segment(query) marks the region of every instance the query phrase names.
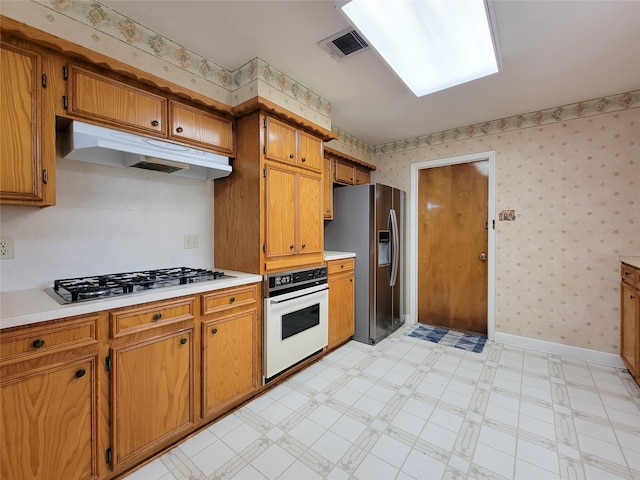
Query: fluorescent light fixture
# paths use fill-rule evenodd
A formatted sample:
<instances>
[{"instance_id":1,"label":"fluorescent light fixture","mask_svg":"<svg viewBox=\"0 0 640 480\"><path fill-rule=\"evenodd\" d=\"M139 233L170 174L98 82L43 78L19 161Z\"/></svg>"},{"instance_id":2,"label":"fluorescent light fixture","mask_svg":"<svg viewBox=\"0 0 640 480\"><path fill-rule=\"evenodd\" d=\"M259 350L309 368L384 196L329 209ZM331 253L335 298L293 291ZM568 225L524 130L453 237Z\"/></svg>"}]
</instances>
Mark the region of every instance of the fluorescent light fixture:
<instances>
[{"instance_id":1,"label":"fluorescent light fixture","mask_svg":"<svg viewBox=\"0 0 640 480\"><path fill-rule=\"evenodd\" d=\"M336 5L414 93L418 97L498 72L498 66L485 0L353 0L346 2L337 0Z\"/></svg>"}]
</instances>

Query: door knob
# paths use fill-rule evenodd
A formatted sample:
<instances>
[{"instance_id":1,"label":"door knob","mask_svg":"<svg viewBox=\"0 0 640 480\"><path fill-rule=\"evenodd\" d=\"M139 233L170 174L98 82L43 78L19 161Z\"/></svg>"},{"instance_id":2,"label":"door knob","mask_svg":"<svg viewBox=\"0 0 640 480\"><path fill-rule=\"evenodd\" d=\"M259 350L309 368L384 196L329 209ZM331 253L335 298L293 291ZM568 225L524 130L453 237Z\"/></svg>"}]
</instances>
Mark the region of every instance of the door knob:
<instances>
[{"instance_id":1,"label":"door knob","mask_svg":"<svg viewBox=\"0 0 640 480\"><path fill-rule=\"evenodd\" d=\"M481 253L479 257L481 261L486 261L487 257L486 253L482 252L484 253Z\"/></svg>"}]
</instances>

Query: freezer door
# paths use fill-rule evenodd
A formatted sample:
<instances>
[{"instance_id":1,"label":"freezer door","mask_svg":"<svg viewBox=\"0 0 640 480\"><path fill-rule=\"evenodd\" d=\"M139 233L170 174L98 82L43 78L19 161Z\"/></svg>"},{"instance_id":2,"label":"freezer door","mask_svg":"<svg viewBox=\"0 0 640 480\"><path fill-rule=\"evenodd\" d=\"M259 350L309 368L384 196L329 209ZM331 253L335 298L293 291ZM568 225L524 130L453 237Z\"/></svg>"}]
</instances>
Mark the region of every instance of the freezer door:
<instances>
[{"instance_id":1,"label":"freezer door","mask_svg":"<svg viewBox=\"0 0 640 480\"><path fill-rule=\"evenodd\" d=\"M391 278L393 262L393 254L391 212L393 201L393 188L383 185L375 184L375 203L374 207L375 227L375 238L379 243L375 249L376 254L375 269L376 280L374 293L375 297L375 311L370 328L371 341L375 341L389 334L393 328L393 290L391 286Z\"/></svg>"}]
</instances>

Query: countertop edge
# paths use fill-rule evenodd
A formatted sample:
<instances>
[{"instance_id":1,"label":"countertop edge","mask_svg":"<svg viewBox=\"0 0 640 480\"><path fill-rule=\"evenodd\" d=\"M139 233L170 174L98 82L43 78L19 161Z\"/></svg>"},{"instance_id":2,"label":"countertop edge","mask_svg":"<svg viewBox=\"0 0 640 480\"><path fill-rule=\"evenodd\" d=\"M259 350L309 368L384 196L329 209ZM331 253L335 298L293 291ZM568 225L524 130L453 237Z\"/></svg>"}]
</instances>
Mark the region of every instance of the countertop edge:
<instances>
[{"instance_id":1,"label":"countertop edge","mask_svg":"<svg viewBox=\"0 0 640 480\"><path fill-rule=\"evenodd\" d=\"M324 254L324 260L327 261L338 260L348 258L355 258L356 254L352 252L327 251L325 251Z\"/></svg>"},{"instance_id":2,"label":"countertop edge","mask_svg":"<svg viewBox=\"0 0 640 480\"><path fill-rule=\"evenodd\" d=\"M640 256L619 256L619 261L623 263L625 263L636 268L640 268Z\"/></svg>"},{"instance_id":3,"label":"countertop edge","mask_svg":"<svg viewBox=\"0 0 640 480\"><path fill-rule=\"evenodd\" d=\"M262 281L262 276L255 274L225 270L226 274L235 277L230 279L215 280L193 284L159 289L115 298L63 305L59 304L41 289L22 290L0 293L0 329L23 326L54 320L88 314L151 302L223 289Z\"/></svg>"}]
</instances>

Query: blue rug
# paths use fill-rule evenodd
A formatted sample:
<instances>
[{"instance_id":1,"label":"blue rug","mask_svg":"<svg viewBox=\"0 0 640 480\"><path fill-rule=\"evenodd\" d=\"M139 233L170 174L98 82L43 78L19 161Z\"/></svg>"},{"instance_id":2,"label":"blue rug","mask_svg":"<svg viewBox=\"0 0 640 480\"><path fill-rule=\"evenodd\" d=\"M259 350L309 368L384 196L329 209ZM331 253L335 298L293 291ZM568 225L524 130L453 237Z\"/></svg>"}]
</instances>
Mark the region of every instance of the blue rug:
<instances>
[{"instance_id":1,"label":"blue rug","mask_svg":"<svg viewBox=\"0 0 640 480\"><path fill-rule=\"evenodd\" d=\"M448 346L457 348L476 353L481 353L487 341L486 337L479 335L468 334L440 327L436 327L427 325L419 324L414 327L410 332L405 333L406 336L417 338Z\"/></svg>"}]
</instances>

